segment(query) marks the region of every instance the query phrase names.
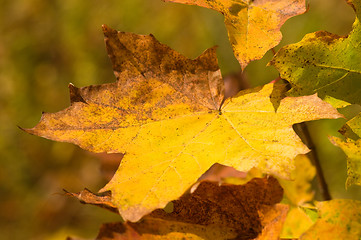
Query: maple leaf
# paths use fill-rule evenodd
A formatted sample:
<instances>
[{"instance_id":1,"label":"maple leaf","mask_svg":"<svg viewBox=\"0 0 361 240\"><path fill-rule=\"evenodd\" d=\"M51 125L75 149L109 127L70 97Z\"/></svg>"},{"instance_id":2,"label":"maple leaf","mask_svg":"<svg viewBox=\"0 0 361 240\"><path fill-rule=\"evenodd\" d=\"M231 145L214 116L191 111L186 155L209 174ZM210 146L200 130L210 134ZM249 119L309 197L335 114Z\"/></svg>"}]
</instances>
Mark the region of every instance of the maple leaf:
<instances>
[{"instance_id":1,"label":"maple leaf","mask_svg":"<svg viewBox=\"0 0 361 240\"><path fill-rule=\"evenodd\" d=\"M114 83L78 88L70 85L71 107L56 113L44 113L39 123L33 128L26 131L49 139L74 143L85 149L96 152L119 153L126 153L117 171L112 179L101 191L112 191L112 201L118 208L124 219L135 221L155 209L163 207L171 200L176 199L216 162L246 172L255 166L265 173L270 173L287 179L293 167L293 158L298 154L303 154L309 151L292 129L292 124L323 118L336 118L343 117L332 106L324 102L315 95L303 97L281 99L282 94L271 95L279 88L271 84L243 91L233 98L225 100L223 104L223 83L215 54L215 48L209 49L195 60L190 60L159 42L151 35L147 36L119 32L104 26L105 42L118 81ZM278 107L276 113L273 106L275 102Z\"/></svg>"},{"instance_id":2,"label":"maple leaf","mask_svg":"<svg viewBox=\"0 0 361 240\"><path fill-rule=\"evenodd\" d=\"M348 187L352 185L353 184L361 185L361 139L355 141L351 139L346 139L346 141L341 140L340 138L334 137L329 137L330 141L335 145L340 147L343 150L347 156L347 174L348 176L346 182L346 187Z\"/></svg>"},{"instance_id":3,"label":"maple leaf","mask_svg":"<svg viewBox=\"0 0 361 240\"><path fill-rule=\"evenodd\" d=\"M243 70L247 66L250 61L261 59L268 50L278 45L282 38L280 29L286 20L294 16L304 13L306 9L304 0L252 0L225 1L217 0L212 1L202 0L163 0L165 1L196 5L216 10L224 15L226 28L227 28L230 41L232 45L234 53L240 64Z\"/></svg>"},{"instance_id":4,"label":"maple leaf","mask_svg":"<svg viewBox=\"0 0 361 240\"><path fill-rule=\"evenodd\" d=\"M136 223L129 222L104 225L101 229L97 239L208 239L269 239L279 239L279 235L289 206L280 204L274 205L282 199L283 191L275 178L269 177L263 178L255 178L243 185L221 184L220 186L218 182L202 181L193 193L186 193L178 200L173 201L173 211L168 213L161 209L157 209ZM112 206L111 200L103 195L98 196L87 191L72 195L86 203L98 205L101 203L106 206ZM113 238L108 238L105 236L113 236Z\"/></svg>"},{"instance_id":5,"label":"maple leaf","mask_svg":"<svg viewBox=\"0 0 361 240\"><path fill-rule=\"evenodd\" d=\"M302 240L325 239L360 239L361 235L361 202L356 200L351 200L346 199L342 200L334 200L321 202L317 202L316 207L317 205L319 217L315 224L306 232L298 239Z\"/></svg>"},{"instance_id":6,"label":"maple leaf","mask_svg":"<svg viewBox=\"0 0 361 240\"><path fill-rule=\"evenodd\" d=\"M298 43L286 46L280 49L270 64L275 66L279 71L282 78L290 82L292 86L289 96L300 96L317 93L327 101L336 107L343 107L350 103L361 103L361 83L360 79L361 73L361 36L361 26L360 22L361 4L361 0L350 0L346 2L352 6L356 13L356 19L353 26L353 30L348 37L341 37L331 33L323 31L308 34Z\"/></svg>"}]
</instances>

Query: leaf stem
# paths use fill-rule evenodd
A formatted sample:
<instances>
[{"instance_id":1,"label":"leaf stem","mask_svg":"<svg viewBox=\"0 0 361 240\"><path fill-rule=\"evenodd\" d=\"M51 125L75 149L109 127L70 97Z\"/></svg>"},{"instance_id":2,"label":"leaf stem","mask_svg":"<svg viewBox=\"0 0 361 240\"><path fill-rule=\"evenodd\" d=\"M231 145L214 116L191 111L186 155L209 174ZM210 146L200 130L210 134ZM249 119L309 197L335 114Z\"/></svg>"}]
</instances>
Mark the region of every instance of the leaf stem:
<instances>
[{"instance_id":1,"label":"leaf stem","mask_svg":"<svg viewBox=\"0 0 361 240\"><path fill-rule=\"evenodd\" d=\"M307 146L311 151L307 154L314 165L316 169L317 174L317 178L320 192L324 201L331 200L332 198L329 191L328 186L325 179L321 165L318 157L317 150L312 139L306 123L302 122L302 123L296 125L298 128L302 136L302 138Z\"/></svg>"}]
</instances>

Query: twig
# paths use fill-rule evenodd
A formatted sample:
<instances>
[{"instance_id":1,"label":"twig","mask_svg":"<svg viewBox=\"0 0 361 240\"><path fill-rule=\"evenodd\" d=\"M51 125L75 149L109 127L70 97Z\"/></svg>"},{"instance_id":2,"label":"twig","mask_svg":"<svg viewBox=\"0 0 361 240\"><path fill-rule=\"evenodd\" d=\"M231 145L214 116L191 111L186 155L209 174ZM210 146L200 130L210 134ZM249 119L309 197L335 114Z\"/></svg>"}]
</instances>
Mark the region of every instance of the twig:
<instances>
[{"instance_id":1,"label":"twig","mask_svg":"<svg viewBox=\"0 0 361 240\"><path fill-rule=\"evenodd\" d=\"M297 125L296 125L299 129L300 134L301 134L305 143L310 150L311 150L308 154L316 169L319 188L324 201L331 200L332 198L329 191L328 186L325 179L320 162L318 157L317 150L313 142L311 137L307 126L306 123L301 123Z\"/></svg>"}]
</instances>

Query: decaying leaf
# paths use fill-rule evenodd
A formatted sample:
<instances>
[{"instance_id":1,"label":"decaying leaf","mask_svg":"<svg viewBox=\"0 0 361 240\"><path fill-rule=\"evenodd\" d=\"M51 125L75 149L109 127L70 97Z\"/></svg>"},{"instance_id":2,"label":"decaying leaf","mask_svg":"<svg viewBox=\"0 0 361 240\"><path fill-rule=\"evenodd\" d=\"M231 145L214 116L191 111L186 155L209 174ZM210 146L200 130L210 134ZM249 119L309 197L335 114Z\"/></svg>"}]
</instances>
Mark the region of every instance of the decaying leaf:
<instances>
[{"instance_id":1,"label":"decaying leaf","mask_svg":"<svg viewBox=\"0 0 361 240\"><path fill-rule=\"evenodd\" d=\"M279 232L288 209L287 205L281 204L277 204L271 207L264 207L260 212L262 223L265 225L261 234L255 238L250 238L246 236L237 236L233 229L225 227L221 227L213 225L206 226L188 223L171 221L150 217L146 217L139 222L135 223L128 222L126 223L113 223L103 224L96 239L99 240L216 240L229 240L233 239L242 240L274 240L279 239Z\"/></svg>"},{"instance_id":2,"label":"decaying leaf","mask_svg":"<svg viewBox=\"0 0 361 240\"><path fill-rule=\"evenodd\" d=\"M300 240L307 240L322 239L337 240L342 239L355 240L359 240L361 236L361 202L356 200L330 200L332 201L318 202L317 206L319 214L319 218L313 226L304 234L300 238Z\"/></svg>"},{"instance_id":3,"label":"decaying leaf","mask_svg":"<svg viewBox=\"0 0 361 240\"><path fill-rule=\"evenodd\" d=\"M227 0L215 0L211 1L205 0L163 0L165 1L196 5L216 10L224 15L225 23L231 44L235 55L243 69L247 66L250 61L261 59L268 50L278 45L282 38L280 29L286 20L294 16L304 13L306 9L304 0L239 0L235 1Z\"/></svg>"},{"instance_id":4,"label":"decaying leaf","mask_svg":"<svg viewBox=\"0 0 361 240\"><path fill-rule=\"evenodd\" d=\"M123 219L135 221L155 209L164 207L169 201L176 199L216 162L246 172L255 166L265 173L270 173L287 179L293 167L293 158L309 151L292 129L292 124L323 118L338 118L342 116L330 105L324 102L315 95L302 97L278 99L279 105L276 113L273 105L274 97L270 97L277 87L271 84L253 89L242 91L234 97L226 100L221 105L223 98L223 83L213 47L194 60L188 59L166 46L160 43L152 36L144 36L116 31L104 26L105 39L109 56L112 61L114 71L118 81L114 83L78 88L70 85L71 107L56 113L44 113L38 125L26 131L49 139L74 143L85 149L96 152L126 153L114 177L101 191L112 191L112 203L118 207Z\"/></svg>"},{"instance_id":5,"label":"decaying leaf","mask_svg":"<svg viewBox=\"0 0 361 240\"><path fill-rule=\"evenodd\" d=\"M352 6L356 13L356 19L353 26L353 30L348 37L341 37L334 34L322 31L308 34L298 43L289 45L281 49L270 63L277 68L283 78L290 82L292 86L289 96L300 96L318 93L319 96L330 102L334 107L342 107L350 103L361 103L361 38L361 26L360 22L361 4L361 0L348 0L347 2Z\"/></svg>"},{"instance_id":6,"label":"decaying leaf","mask_svg":"<svg viewBox=\"0 0 361 240\"><path fill-rule=\"evenodd\" d=\"M236 185L226 184L220 185L216 182L202 181L194 192L183 195L179 200L173 201L173 212L168 213L161 209L156 210L135 223L130 222L104 225L103 226L97 238L102 240L109 239L207 239L211 240L216 239L278 239L289 206L280 204L276 204L282 199L283 191L275 178L269 177L264 178L256 178L243 185ZM88 198L93 205L95 196ZM103 204L110 204L107 199Z\"/></svg>"},{"instance_id":7,"label":"decaying leaf","mask_svg":"<svg viewBox=\"0 0 361 240\"><path fill-rule=\"evenodd\" d=\"M329 137L332 143L338 146L344 151L347 156L347 174L348 176L346 182L346 187L350 186L354 184L359 185L361 185L361 139L355 141L351 139L346 139L346 141L341 140L340 138L334 137Z\"/></svg>"}]
</instances>

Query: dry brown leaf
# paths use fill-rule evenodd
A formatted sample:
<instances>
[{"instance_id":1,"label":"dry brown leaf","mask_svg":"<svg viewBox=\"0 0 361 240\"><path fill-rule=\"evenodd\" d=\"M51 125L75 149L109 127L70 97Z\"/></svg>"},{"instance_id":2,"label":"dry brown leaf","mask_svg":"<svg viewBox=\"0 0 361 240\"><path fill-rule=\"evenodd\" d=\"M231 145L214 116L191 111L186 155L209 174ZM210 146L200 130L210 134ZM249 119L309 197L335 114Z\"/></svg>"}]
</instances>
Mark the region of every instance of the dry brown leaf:
<instances>
[{"instance_id":1,"label":"dry brown leaf","mask_svg":"<svg viewBox=\"0 0 361 240\"><path fill-rule=\"evenodd\" d=\"M120 223L105 225L102 228L97 239L213 239L255 239L277 239L281 231L283 223L287 213L288 207L284 205L274 205L282 199L283 191L275 178L271 177L255 178L243 185L236 185L228 184L220 185L216 182L202 181L197 188L192 194L188 193L182 196L179 200L173 201L173 210L170 214L161 209L156 210L135 223L128 222L124 224ZM83 202L103 206L112 206L109 198L105 198L101 196L97 199L96 195L88 192L79 194L72 194Z\"/></svg>"}]
</instances>

